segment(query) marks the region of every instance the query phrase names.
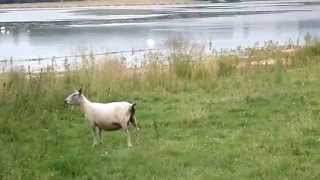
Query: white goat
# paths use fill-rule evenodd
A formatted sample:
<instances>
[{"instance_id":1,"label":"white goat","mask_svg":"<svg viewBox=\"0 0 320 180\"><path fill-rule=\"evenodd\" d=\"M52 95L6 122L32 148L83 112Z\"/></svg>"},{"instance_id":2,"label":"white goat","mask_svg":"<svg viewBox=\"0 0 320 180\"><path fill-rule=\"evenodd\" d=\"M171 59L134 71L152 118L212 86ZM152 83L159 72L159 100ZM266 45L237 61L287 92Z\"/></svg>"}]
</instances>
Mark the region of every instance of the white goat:
<instances>
[{"instance_id":1,"label":"white goat","mask_svg":"<svg viewBox=\"0 0 320 180\"><path fill-rule=\"evenodd\" d=\"M130 123L138 130L139 130L135 116L135 103L132 104L127 102L98 103L91 102L82 94L82 90L80 89L71 94L65 99L65 103L73 105L80 105L81 110L84 114L90 125L92 129L93 135L93 145L94 147L97 143L96 137L98 132L99 138L99 142L102 143L102 139L101 135L103 129L109 131L123 129L127 135L127 139L128 147L132 147L132 145L129 130L128 130Z\"/></svg>"}]
</instances>

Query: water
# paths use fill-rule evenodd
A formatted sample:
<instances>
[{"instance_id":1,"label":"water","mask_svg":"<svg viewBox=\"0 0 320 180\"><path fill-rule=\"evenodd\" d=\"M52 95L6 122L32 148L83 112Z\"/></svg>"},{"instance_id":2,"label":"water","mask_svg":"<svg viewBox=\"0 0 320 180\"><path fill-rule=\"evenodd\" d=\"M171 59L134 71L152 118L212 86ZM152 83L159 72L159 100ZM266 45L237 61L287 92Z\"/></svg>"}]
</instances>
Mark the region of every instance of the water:
<instances>
[{"instance_id":1,"label":"water","mask_svg":"<svg viewBox=\"0 0 320 180\"><path fill-rule=\"evenodd\" d=\"M20 59L72 55L90 51L97 53L107 51L113 51L152 48L164 48L166 41L171 38L182 37L192 42L208 45L212 43L214 49L252 46L257 42L262 43L269 40L277 41L281 44L287 43L290 39L295 42L299 39L303 41L304 34L309 33L314 36L320 36L320 2L309 0L285 0L283 1L257 1L234 3L153 6L137 6L133 7L119 6L61 9L44 9L40 10L16 9L0 10L0 59L13 59L13 61Z\"/></svg>"}]
</instances>

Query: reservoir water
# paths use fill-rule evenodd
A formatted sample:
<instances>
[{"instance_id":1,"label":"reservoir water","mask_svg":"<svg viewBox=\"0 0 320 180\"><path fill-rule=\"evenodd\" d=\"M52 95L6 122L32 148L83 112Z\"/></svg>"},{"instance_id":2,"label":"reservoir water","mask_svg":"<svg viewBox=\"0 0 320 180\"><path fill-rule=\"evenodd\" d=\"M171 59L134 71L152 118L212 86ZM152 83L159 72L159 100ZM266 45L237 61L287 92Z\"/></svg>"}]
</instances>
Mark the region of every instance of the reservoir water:
<instances>
[{"instance_id":1,"label":"reservoir water","mask_svg":"<svg viewBox=\"0 0 320 180\"><path fill-rule=\"evenodd\" d=\"M253 46L257 42L262 44L266 41L272 40L281 44L286 44L290 40L294 42L298 40L302 41L306 33L316 36L320 36L320 1L313 0L279 0L275 1L254 1L235 3L215 3L180 5L126 6L107 6L83 8L53 9L0 9L0 59L10 59L14 60L23 59L45 57L73 55L88 51L98 52L154 48L164 48L166 40L173 38L181 37L189 41L206 45L210 43L214 48L219 49Z\"/></svg>"}]
</instances>

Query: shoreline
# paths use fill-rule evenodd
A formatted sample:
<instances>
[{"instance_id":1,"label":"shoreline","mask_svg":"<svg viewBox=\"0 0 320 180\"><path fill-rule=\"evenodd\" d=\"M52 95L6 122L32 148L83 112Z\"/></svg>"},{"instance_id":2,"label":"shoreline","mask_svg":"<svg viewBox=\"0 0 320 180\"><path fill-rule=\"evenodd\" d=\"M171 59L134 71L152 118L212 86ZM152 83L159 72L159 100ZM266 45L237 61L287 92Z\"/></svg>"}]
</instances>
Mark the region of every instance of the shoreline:
<instances>
[{"instance_id":1,"label":"shoreline","mask_svg":"<svg viewBox=\"0 0 320 180\"><path fill-rule=\"evenodd\" d=\"M114 0L110 1L102 0L97 0L89 1L91 0L86 0L85 1L81 1L59 2L52 2L32 3L10 4L0 4L0 10L13 9L41 9L62 8L74 8L89 7L110 6L129 6L150 5L166 5L185 4L190 4L196 2L193 0L161 0L161 2L160 2L156 0L133 0L135 1L121 0L118 1Z\"/></svg>"}]
</instances>

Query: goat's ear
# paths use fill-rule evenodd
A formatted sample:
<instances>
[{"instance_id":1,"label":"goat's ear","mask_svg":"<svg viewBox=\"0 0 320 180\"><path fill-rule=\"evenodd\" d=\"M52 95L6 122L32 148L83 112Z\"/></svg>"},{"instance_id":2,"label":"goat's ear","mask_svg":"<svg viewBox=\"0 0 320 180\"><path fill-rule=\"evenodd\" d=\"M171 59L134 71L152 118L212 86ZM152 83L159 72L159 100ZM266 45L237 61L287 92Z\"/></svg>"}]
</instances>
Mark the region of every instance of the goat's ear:
<instances>
[{"instance_id":1,"label":"goat's ear","mask_svg":"<svg viewBox=\"0 0 320 180\"><path fill-rule=\"evenodd\" d=\"M81 87L78 91L80 96L82 93L82 88Z\"/></svg>"}]
</instances>

